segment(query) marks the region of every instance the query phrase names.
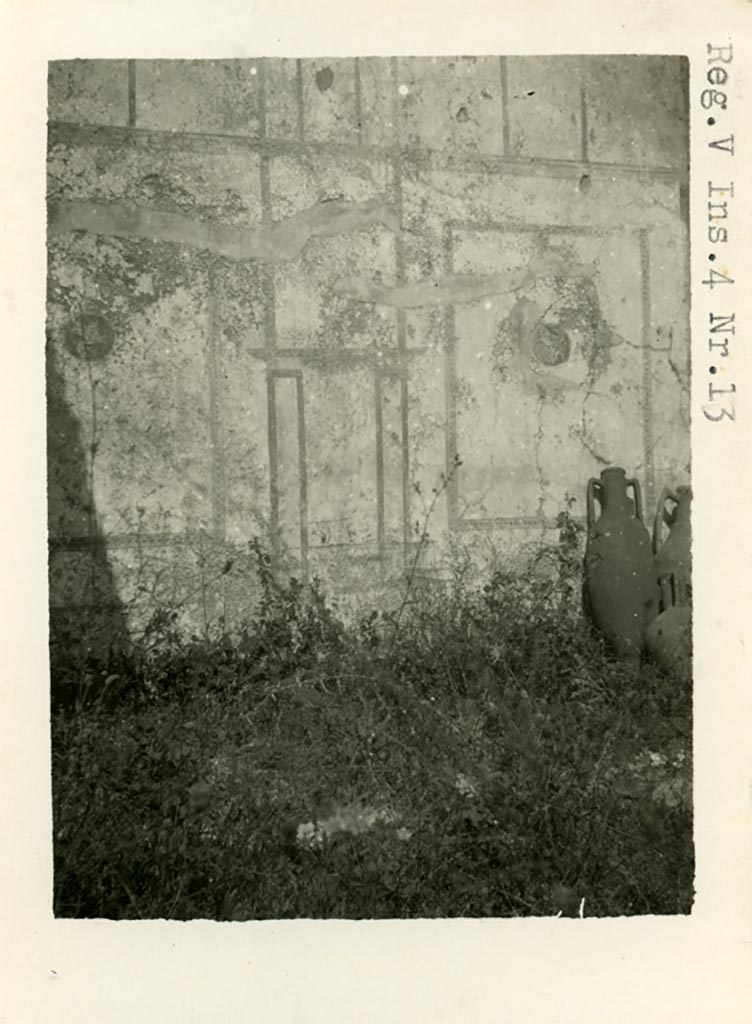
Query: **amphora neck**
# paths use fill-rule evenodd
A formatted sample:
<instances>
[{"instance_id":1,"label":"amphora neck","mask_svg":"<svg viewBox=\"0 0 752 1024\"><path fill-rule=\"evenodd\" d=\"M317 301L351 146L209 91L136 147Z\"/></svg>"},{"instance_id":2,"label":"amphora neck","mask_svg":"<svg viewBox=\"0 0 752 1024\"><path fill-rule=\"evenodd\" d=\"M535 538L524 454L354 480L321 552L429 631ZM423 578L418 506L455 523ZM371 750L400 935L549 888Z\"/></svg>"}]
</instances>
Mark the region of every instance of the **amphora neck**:
<instances>
[{"instance_id":1,"label":"amphora neck","mask_svg":"<svg viewBox=\"0 0 752 1024\"><path fill-rule=\"evenodd\" d=\"M689 523L691 514L691 505L692 497L691 490L687 487L679 487L677 491L678 502L674 514L674 526L678 523Z\"/></svg>"},{"instance_id":2,"label":"amphora neck","mask_svg":"<svg viewBox=\"0 0 752 1024\"><path fill-rule=\"evenodd\" d=\"M624 514L635 517L635 507L633 501L628 494L625 470L617 469L603 470L600 477L601 493L601 499L603 514Z\"/></svg>"}]
</instances>

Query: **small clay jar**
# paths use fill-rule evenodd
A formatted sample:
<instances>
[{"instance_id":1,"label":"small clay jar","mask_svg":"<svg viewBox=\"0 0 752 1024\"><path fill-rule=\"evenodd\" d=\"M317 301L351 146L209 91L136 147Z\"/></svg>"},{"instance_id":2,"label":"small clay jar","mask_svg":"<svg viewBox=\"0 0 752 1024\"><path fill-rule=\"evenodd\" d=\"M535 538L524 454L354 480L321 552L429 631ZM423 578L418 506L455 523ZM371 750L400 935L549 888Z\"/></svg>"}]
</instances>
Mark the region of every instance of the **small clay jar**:
<instances>
[{"instance_id":1,"label":"small clay jar","mask_svg":"<svg viewBox=\"0 0 752 1024\"><path fill-rule=\"evenodd\" d=\"M587 486L587 538L584 565L585 580L584 595L586 611L597 630L602 634L616 655L623 659L638 660L643 650L646 628L659 612L660 596L655 569L650 535L643 522L640 486L635 478L626 478L624 468L610 467L601 472L600 479L591 479ZM596 512L596 502L600 507L600 516ZM628 495L631 488L634 500Z\"/></svg>"}]
</instances>

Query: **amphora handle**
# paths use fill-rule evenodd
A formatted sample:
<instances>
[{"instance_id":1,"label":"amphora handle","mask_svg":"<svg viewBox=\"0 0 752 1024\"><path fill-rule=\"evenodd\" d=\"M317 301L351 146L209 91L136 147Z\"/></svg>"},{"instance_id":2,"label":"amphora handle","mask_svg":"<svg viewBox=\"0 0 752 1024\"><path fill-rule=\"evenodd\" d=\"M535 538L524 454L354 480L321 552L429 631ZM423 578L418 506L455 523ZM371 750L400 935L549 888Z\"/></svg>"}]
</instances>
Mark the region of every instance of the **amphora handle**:
<instances>
[{"instance_id":1,"label":"amphora handle","mask_svg":"<svg viewBox=\"0 0 752 1024\"><path fill-rule=\"evenodd\" d=\"M670 525L670 521L666 514L665 505L667 501L671 501L678 505L679 503L679 497L677 493L669 487L665 486L662 491L658 503L653 526L653 551L656 555L661 539L662 528L664 524Z\"/></svg>"},{"instance_id":2,"label":"amphora handle","mask_svg":"<svg viewBox=\"0 0 752 1024\"><path fill-rule=\"evenodd\" d=\"M627 478L626 483L627 488L631 487L633 489L634 497L634 502L636 518L642 522L644 522L642 497L640 484L638 479L633 477L634 478Z\"/></svg>"},{"instance_id":3,"label":"amphora handle","mask_svg":"<svg viewBox=\"0 0 752 1024\"><path fill-rule=\"evenodd\" d=\"M586 496L586 518L588 531L592 531L595 523L595 500L597 496L599 501L601 501L601 496L596 494L596 490L602 492L602 484L597 478L590 478L587 483Z\"/></svg>"},{"instance_id":4,"label":"amphora handle","mask_svg":"<svg viewBox=\"0 0 752 1024\"><path fill-rule=\"evenodd\" d=\"M661 597L661 606L664 611L676 605L675 580L673 574L662 574L658 580Z\"/></svg>"}]
</instances>

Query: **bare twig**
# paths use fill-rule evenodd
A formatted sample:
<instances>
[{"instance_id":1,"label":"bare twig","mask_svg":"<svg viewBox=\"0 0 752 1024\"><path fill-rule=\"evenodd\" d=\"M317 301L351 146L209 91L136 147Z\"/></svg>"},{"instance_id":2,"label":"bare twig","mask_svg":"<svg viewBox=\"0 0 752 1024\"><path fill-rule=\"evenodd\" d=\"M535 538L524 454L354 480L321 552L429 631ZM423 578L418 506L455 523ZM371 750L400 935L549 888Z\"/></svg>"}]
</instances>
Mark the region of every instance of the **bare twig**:
<instances>
[{"instance_id":1,"label":"bare twig","mask_svg":"<svg viewBox=\"0 0 752 1024\"><path fill-rule=\"evenodd\" d=\"M442 472L439 487L433 490L433 498L425 515L420 537L413 560L410 567L402 600L394 620L389 651L393 649L402 615L407 604L412 590L419 560L428 537L428 525L439 497L446 491L452 479L462 463L456 454L451 472L447 475Z\"/></svg>"}]
</instances>

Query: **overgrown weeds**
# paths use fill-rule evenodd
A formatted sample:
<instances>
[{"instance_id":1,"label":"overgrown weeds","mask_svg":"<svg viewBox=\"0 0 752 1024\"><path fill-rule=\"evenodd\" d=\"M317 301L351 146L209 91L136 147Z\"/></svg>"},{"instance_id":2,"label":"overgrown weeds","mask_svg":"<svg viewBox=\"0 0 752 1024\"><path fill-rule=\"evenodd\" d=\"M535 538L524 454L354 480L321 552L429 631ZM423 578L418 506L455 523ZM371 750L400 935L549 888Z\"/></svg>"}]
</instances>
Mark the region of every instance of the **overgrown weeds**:
<instances>
[{"instance_id":1,"label":"overgrown weeds","mask_svg":"<svg viewBox=\"0 0 752 1024\"><path fill-rule=\"evenodd\" d=\"M316 583L279 582L262 547L254 546L261 597L255 617L234 634L185 638L169 608L153 620L148 642L120 662L97 670L118 678L103 689L83 688L73 706L57 708L52 719L56 915L66 917L211 919L441 917L467 916L672 914L689 912L692 903L691 692L645 664L638 672L612 661L584 625L579 610L580 529L566 510L560 520L560 543L538 555L525 575L497 572L482 585L411 594L394 612L375 610L346 623Z\"/></svg>"}]
</instances>

